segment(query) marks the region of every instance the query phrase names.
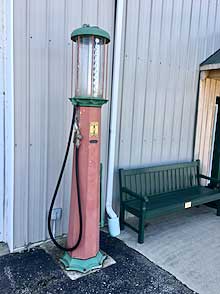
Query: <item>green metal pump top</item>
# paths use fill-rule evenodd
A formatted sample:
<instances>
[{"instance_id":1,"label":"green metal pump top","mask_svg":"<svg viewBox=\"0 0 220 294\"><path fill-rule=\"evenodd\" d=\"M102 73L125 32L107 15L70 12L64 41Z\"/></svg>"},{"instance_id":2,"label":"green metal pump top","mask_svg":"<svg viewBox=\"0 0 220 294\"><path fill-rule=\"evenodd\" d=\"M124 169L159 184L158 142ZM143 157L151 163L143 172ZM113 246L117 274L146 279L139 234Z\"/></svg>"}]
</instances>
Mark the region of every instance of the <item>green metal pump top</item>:
<instances>
[{"instance_id":1,"label":"green metal pump top","mask_svg":"<svg viewBox=\"0 0 220 294\"><path fill-rule=\"evenodd\" d=\"M83 54L85 54L85 63L82 62L77 59L78 64L77 65L78 70L76 74L80 76L80 80L81 82L80 87L77 83L76 88L79 89L76 96L69 98L73 105L81 106L94 107L100 107L109 101L103 97L103 91L104 85L105 77L106 71L103 69L107 68L107 61L105 57L105 49L107 45L110 41L110 37L109 33L102 29L97 26L91 26L85 23L82 27L75 29L71 34L71 41L78 43L77 49L79 52L83 48L80 58L83 58ZM93 42L88 41L84 44L82 39L88 37L92 37L92 36L96 37ZM84 65L88 60L88 56L92 61L94 65L90 68L91 63L84 67ZM102 42L97 42L96 38L100 40ZM85 82L82 87L82 83L83 79ZM96 92L92 92L95 87ZM78 83L79 78L75 79ZM98 91L98 87L100 87L100 92ZM100 71L100 67L104 70ZM87 83L87 81L91 81L91 83ZM93 50L90 50L92 45ZM94 83L95 85L93 89Z\"/></svg>"},{"instance_id":2,"label":"green metal pump top","mask_svg":"<svg viewBox=\"0 0 220 294\"><path fill-rule=\"evenodd\" d=\"M71 39L75 42L77 41L77 37L80 36L90 36L95 35L93 36L99 37L105 39L106 39L106 44L110 42L110 37L109 33L102 29L97 26L91 26L87 24L85 24L81 27L79 28L74 30L71 34Z\"/></svg>"}]
</instances>

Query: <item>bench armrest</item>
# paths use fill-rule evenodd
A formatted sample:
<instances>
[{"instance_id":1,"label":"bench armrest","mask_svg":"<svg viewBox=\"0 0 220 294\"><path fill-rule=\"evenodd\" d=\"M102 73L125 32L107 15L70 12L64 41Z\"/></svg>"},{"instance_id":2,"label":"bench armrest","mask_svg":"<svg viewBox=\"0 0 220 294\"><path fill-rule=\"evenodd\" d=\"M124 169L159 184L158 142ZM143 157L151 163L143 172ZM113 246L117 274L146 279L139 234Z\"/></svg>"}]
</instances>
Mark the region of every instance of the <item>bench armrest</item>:
<instances>
[{"instance_id":1,"label":"bench armrest","mask_svg":"<svg viewBox=\"0 0 220 294\"><path fill-rule=\"evenodd\" d=\"M220 183L220 180L210 177L200 174L199 173L199 177L202 178L209 180L216 183Z\"/></svg>"},{"instance_id":2,"label":"bench armrest","mask_svg":"<svg viewBox=\"0 0 220 294\"><path fill-rule=\"evenodd\" d=\"M148 202L149 200L147 196L145 195L138 194L134 192L133 191L128 189L124 187L122 187L122 192L126 193L135 198L141 200L145 202Z\"/></svg>"}]
</instances>

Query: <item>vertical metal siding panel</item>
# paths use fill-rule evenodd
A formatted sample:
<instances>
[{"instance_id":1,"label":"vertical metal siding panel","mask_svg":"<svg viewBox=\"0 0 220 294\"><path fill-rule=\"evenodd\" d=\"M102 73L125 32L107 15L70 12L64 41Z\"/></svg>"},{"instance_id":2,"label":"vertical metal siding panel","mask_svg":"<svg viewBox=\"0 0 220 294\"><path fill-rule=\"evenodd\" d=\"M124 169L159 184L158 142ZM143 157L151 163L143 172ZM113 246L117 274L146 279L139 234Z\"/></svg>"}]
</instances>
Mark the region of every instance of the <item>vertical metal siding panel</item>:
<instances>
[{"instance_id":1,"label":"vertical metal siding panel","mask_svg":"<svg viewBox=\"0 0 220 294\"><path fill-rule=\"evenodd\" d=\"M4 99L5 83L5 50L6 33L5 30L5 20L6 16L5 9L5 2L6 1L2 0L0 2L0 242L3 241L3 231L4 227L3 225L4 221L3 216L4 218L4 209L3 211L4 203L5 191L4 184L5 180L4 171L5 167L4 166L5 142L4 127L4 123L5 117L4 112L5 97Z\"/></svg>"},{"instance_id":2,"label":"vertical metal siding panel","mask_svg":"<svg viewBox=\"0 0 220 294\"><path fill-rule=\"evenodd\" d=\"M28 188L28 179L29 153L28 149L29 139L29 101L27 81L28 59L29 61L28 48L29 38L27 41L27 22L28 6L26 6L26 0L14 0L14 11L20 11L19 14L14 13L14 33L16 37L14 39L14 85L15 89L14 93L15 97L14 102L15 100L15 181L14 214L14 244L16 248L28 243L27 235L28 231L28 199L29 195Z\"/></svg>"},{"instance_id":3,"label":"vertical metal siding panel","mask_svg":"<svg viewBox=\"0 0 220 294\"><path fill-rule=\"evenodd\" d=\"M189 97L189 101L186 106L187 110L190 114L187 121L183 124L182 131L187 138L187 145L185 146L186 152L186 156L187 160L191 160L193 155L193 151L194 137L195 127L191 127L195 124L196 109L199 80L199 65L197 62L199 48L198 45L198 40L195 42L194 40L198 38L199 34L200 26L199 26L201 14L201 1L194 1L193 4L192 25L191 26L191 37L189 50L191 52L188 66L189 70L191 85L190 89L186 88L186 92ZM185 123L186 127L183 127Z\"/></svg>"},{"instance_id":4,"label":"vertical metal siding panel","mask_svg":"<svg viewBox=\"0 0 220 294\"><path fill-rule=\"evenodd\" d=\"M219 27L220 29L220 1L218 0L217 0L216 11L216 15L215 28L214 43L214 51L218 49L219 48L220 40Z\"/></svg>"},{"instance_id":5,"label":"vertical metal siding panel","mask_svg":"<svg viewBox=\"0 0 220 294\"><path fill-rule=\"evenodd\" d=\"M180 134L182 118L182 113L184 101L184 96L185 86L187 74L187 67L186 69L189 54L188 50L189 42L189 36L191 21L191 17L192 1L183 1L182 13L181 18L181 29L179 45L180 55L180 59L178 75L178 80L176 81L175 104L173 116L173 121L172 134L174 138L174 141L171 147L171 152L173 160L178 161L179 159L179 154Z\"/></svg>"},{"instance_id":6,"label":"vertical metal siding panel","mask_svg":"<svg viewBox=\"0 0 220 294\"><path fill-rule=\"evenodd\" d=\"M174 111L175 101L175 86L177 81L179 66L179 55L181 54L178 49L179 43L181 24L180 20L182 11L182 1L175 1L172 3L173 7L173 18L171 30L171 39L169 47L170 55L171 56L169 65L170 67L170 73L166 93L166 105L164 117L163 136L166 140L163 146L161 153L161 161L165 162L172 161L170 150L173 143L174 139L172 135L172 128L173 124L172 117Z\"/></svg>"},{"instance_id":7,"label":"vertical metal siding panel","mask_svg":"<svg viewBox=\"0 0 220 294\"><path fill-rule=\"evenodd\" d=\"M46 216L46 212L42 211L43 195L43 189L42 191L43 184L41 176L42 159L42 155L44 152L45 145L43 140L45 129L45 105L46 101L45 92L45 43L46 33L45 29L46 23L46 2L42 0L40 1L30 2L30 29L29 36L27 36L30 40L29 58L30 60L29 69L29 84L30 122L29 120L30 128L30 137L29 152L30 156L29 169L29 206L28 210L29 212L28 221L29 225L28 229L29 235L29 239L33 242L44 239L42 228L44 224Z\"/></svg>"},{"instance_id":8,"label":"vertical metal siding panel","mask_svg":"<svg viewBox=\"0 0 220 294\"><path fill-rule=\"evenodd\" d=\"M163 128L165 112L166 105L167 91L167 86L169 81L170 73L170 60L171 58L169 49L171 40L171 33L173 18L173 9L172 2L169 0L163 2L164 4L162 14L161 26L161 30L160 51L158 57L158 66L157 64L158 77L157 81L158 85L157 93L155 98L156 100L154 119L153 133L155 138L153 142L152 155L151 159L153 163L161 162L161 153L163 148L166 148L166 144L167 142L165 137L163 137Z\"/></svg>"},{"instance_id":9,"label":"vertical metal siding panel","mask_svg":"<svg viewBox=\"0 0 220 294\"><path fill-rule=\"evenodd\" d=\"M149 43L150 33L152 5L151 1L140 0L139 29L137 33L138 37L137 43L138 41L137 56L137 64L135 86L134 96L133 111L134 113L132 126L131 149L131 154L130 165L140 165L141 163L142 140L143 126L143 121L145 113L145 94L147 85L146 84L146 79L148 70L149 58Z\"/></svg>"},{"instance_id":10,"label":"vertical metal siding panel","mask_svg":"<svg viewBox=\"0 0 220 294\"><path fill-rule=\"evenodd\" d=\"M82 0L82 5L83 3L82 10L82 23L93 25L97 24L98 18L98 0Z\"/></svg>"},{"instance_id":11,"label":"vertical metal siding panel","mask_svg":"<svg viewBox=\"0 0 220 294\"><path fill-rule=\"evenodd\" d=\"M117 119L116 138L116 144L115 148L116 148L115 164L118 165L119 160L120 156L120 148L119 148L121 137L121 121L122 115L121 117L123 96L124 80L124 67L125 61L124 63L125 53L125 43L126 31L127 13L126 14L127 8L127 1L125 1L124 9L123 14L123 25L122 34L123 39L122 46L120 54L120 74L121 78L119 84L118 106Z\"/></svg>"},{"instance_id":12,"label":"vertical metal siding panel","mask_svg":"<svg viewBox=\"0 0 220 294\"><path fill-rule=\"evenodd\" d=\"M192 148L190 153L188 152L189 146L189 138L188 140L189 133L192 135L189 131L189 129L195 129L189 124L191 117L195 117L195 107L197 99L196 91L194 91L198 89L194 83L194 77L199 77L196 73L196 68L193 68L196 48L196 42L194 41L197 35L198 31L199 20L200 10L200 5L199 1L195 2L192 1L191 12L191 18L189 31L187 56L187 61L185 65L186 74L185 79L183 94L183 104L181 116L180 138L178 158L182 161L190 161L192 158ZM191 137L190 143L194 139Z\"/></svg>"},{"instance_id":13,"label":"vertical metal siding panel","mask_svg":"<svg viewBox=\"0 0 220 294\"><path fill-rule=\"evenodd\" d=\"M206 38L207 22L209 6L209 1L205 0L202 0L201 5L201 10L199 28L199 33L197 38L198 46L198 54L197 58L196 63L199 64L204 60L206 59L206 55L208 57L206 54Z\"/></svg>"},{"instance_id":14,"label":"vertical metal siding panel","mask_svg":"<svg viewBox=\"0 0 220 294\"><path fill-rule=\"evenodd\" d=\"M201 54L203 54L204 48L204 39L203 41L204 36L204 32L205 28L204 23L204 19L206 16L204 9L203 1L201 0L199 1L195 1L194 4L193 9L193 13L197 14L198 12L198 29L195 36L196 43L194 40L194 43L196 47L195 55L193 58L193 68L195 68L199 73L199 65L202 61L201 58ZM197 26L196 22L195 20L195 25ZM197 9L197 13L196 11Z\"/></svg>"},{"instance_id":15,"label":"vertical metal siding panel","mask_svg":"<svg viewBox=\"0 0 220 294\"><path fill-rule=\"evenodd\" d=\"M216 36L216 32L218 29L217 22L218 22L217 18L218 12L218 5L219 0L215 0L213 4L214 6L213 12L214 18L213 16L214 20L213 18L214 23L213 26L214 24L212 35L212 52L215 51L216 51L215 48L216 44L215 46Z\"/></svg>"},{"instance_id":16,"label":"vertical metal siding panel","mask_svg":"<svg viewBox=\"0 0 220 294\"><path fill-rule=\"evenodd\" d=\"M129 32L129 34L126 34L125 46L124 75L124 83L122 101L121 124L120 144L119 157L120 165L130 165L131 140L131 131L133 116L133 105L135 89L135 81L136 75L135 70L136 66L137 42L137 34L139 23L139 1L135 1L129 0L127 8L127 21L126 28Z\"/></svg>"},{"instance_id":17,"label":"vertical metal siding panel","mask_svg":"<svg viewBox=\"0 0 220 294\"><path fill-rule=\"evenodd\" d=\"M41 172L40 170L41 178L41 182L42 204L42 216L43 220L41 228L42 232L43 240L47 239L47 221L46 221L48 213L47 208L48 192L47 188L48 188L47 182L48 178L47 168L48 160L47 162L48 156L48 135L49 129L48 131L49 117L48 118L49 110L49 24L48 20L49 18L50 0L46 2L45 13L45 28L44 49L43 56L45 64L44 67L44 76L43 74L44 82L44 100L45 98L44 107L44 119L43 117L44 123L44 132L42 133L41 142L40 142L44 147L41 153Z\"/></svg>"},{"instance_id":18,"label":"vertical metal siding panel","mask_svg":"<svg viewBox=\"0 0 220 294\"><path fill-rule=\"evenodd\" d=\"M203 21L205 26L204 28L205 36L207 36L208 30L208 21L209 15L210 1L205 1L206 3L206 8L205 8L207 13L206 14L206 19L205 17ZM203 53L202 60L205 60L205 56L207 55L207 38L206 38L203 40L204 44L204 49Z\"/></svg>"},{"instance_id":19,"label":"vertical metal siding panel","mask_svg":"<svg viewBox=\"0 0 220 294\"><path fill-rule=\"evenodd\" d=\"M162 19L163 9L163 1L153 1L152 4L153 5L152 10L152 19L150 31L149 54L149 66L147 76L147 85L145 111L144 127L143 138L142 159L142 163L148 163L152 162L152 152L153 144L157 139L153 133L154 125L154 121L156 108L156 104L158 84L159 70L158 71L160 48Z\"/></svg>"},{"instance_id":20,"label":"vertical metal siding panel","mask_svg":"<svg viewBox=\"0 0 220 294\"><path fill-rule=\"evenodd\" d=\"M210 3L209 8L208 21L207 26L206 43L207 43L206 50L206 55L208 56L212 54L214 50L214 41L215 31L216 13L216 1L218 0L211 0Z\"/></svg>"},{"instance_id":21,"label":"vertical metal siding panel","mask_svg":"<svg viewBox=\"0 0 220 294\"><path fill-rule=\"evenodd\" d=\"M47 170L48 180L48 207L56 183L61 166L65 150L66 144L64 137L64 115L65 103L68 103L64 93L64 58L65 38L64 25L65 5L64 1L54 0L50 3L49 18L49 69L49 84L48 119L48 166ZM59 190L55 207L62 207L62 200L64 188L64 184L62 180ZM60 222L57 222L57 234L61 234Z\"/></svg>"}]
</instances>

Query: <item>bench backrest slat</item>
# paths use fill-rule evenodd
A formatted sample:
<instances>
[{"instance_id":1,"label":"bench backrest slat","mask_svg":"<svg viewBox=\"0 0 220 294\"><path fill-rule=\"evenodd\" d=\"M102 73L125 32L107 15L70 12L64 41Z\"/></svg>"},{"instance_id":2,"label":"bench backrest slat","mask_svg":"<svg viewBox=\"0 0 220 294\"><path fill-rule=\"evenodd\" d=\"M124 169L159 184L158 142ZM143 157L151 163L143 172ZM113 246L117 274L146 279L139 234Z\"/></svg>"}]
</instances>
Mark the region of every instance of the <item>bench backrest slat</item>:
<instances>
[{"instance_id":1,"label":"bench backrest slat","mask_svg":"<svg viewBox=\"0 0 220 294\"><path fill-rule=\"evenodd\" d=\"M188 188L199 185L198 177L199 167L199 161L192 161L194 162L173 164L157 166L143 168L129 169L120 169L120 183L121 187L125 187L129 189L138 194L148 195L149 196L158 194L163 193L175 191ZM129 196L124 193L123 198L129 199Z\"/></svg>"}]
</instances>

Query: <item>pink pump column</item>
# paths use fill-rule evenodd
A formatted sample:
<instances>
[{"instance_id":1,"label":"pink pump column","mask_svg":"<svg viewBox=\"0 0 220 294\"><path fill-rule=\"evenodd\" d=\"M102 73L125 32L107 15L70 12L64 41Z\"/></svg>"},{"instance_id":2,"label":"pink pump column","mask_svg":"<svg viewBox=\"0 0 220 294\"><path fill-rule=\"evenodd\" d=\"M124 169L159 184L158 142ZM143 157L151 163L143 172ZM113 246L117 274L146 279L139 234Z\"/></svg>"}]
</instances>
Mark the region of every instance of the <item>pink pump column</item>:
<instances>
[{"instance_id":1,"label":"pink pump column","mask_svg":"<svg viewBox=\"0 0 220 294\"><path fill-rule=\"evenodd\" d=\"M88 271L92 269L101 267L105 257L99 252L99 232L100 210L100 131L101 111L101 107L78 107L77 111L79 111L79 126L82 137L81 143L79 149L79 181L81 201L83 225L82 226L82 239L77 249L71 252L65 253L64 257L60 260L65 264L67 270L76 270L84 272ZM79 217L76 185L75 162L73 157L72 187L71 190L71 197L68 234L67 246L70 247L77 242L79 231Z\"/></svg>"}]
</instances>

